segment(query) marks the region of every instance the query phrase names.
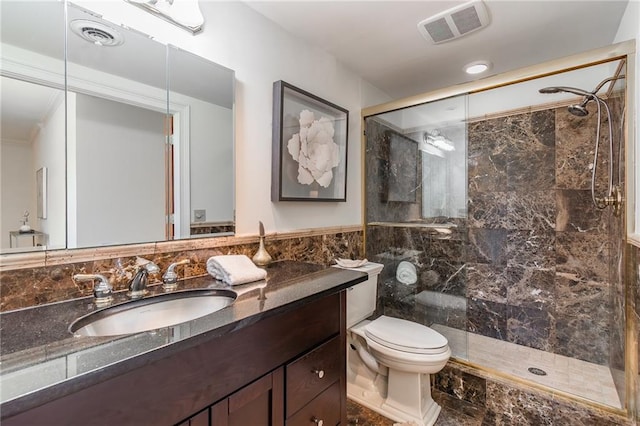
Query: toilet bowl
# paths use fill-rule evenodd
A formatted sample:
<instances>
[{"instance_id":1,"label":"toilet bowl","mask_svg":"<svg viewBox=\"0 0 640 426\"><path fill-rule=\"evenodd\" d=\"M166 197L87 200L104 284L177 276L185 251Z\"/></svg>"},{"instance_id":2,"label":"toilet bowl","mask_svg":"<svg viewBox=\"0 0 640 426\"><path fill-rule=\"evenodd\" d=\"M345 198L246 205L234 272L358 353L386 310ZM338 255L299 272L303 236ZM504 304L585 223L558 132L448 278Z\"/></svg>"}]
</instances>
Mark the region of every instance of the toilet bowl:
<instances>
[{"instance_id":1,"label":"toilet bowl","mask_svg":"<svg viewBox=\"0 0 640 426\"><path fill-rule=\"evenodd\" d=\"M347 360L347 396L358 403L375 411L395 421L404 422L412 421L421 426L429 426L434 424L440 412L440 407L431 397L429 374L435 374L445 366L451 354L447 339L431 328L406 320L383 315L371 321L365 319L375 312L375 296L377 288L377 279L383 265L370 263L357 269L369 273L368 280L349 289L347 293L347 317L348 337Z\"/></svg>"}]
</instances>

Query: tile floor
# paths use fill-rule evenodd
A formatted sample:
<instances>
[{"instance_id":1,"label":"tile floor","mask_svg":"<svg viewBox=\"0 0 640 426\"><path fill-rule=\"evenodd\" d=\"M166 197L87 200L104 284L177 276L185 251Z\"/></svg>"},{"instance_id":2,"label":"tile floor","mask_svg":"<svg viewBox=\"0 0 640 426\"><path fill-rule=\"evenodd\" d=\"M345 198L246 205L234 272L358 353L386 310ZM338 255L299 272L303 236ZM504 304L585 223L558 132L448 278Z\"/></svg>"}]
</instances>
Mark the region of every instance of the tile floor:
<instances>
[{"instance_id":1,"label":"tile floor","mask_svg":"<svg viewBox=\"0 0 640 426\"><path fill-rule=\"evenodd\" d=\"M462 359L530 381L616 408L621 408L621 404L611 372L608 367L507 342L455 329L437 324L430 326L448 338L453 357ZM544 370L547 374L543 376L536 375L528 371L529 366Z\"/></svg>"},{"instance_id":2,"label":"tile floor","mask_svg":"<svg viewBox=\"0 0 640 426\"><path fill-rule=\"evenodd\" d=\"M464 413L464 408L458 406L465 403L456 400L442 393L435 391L433 394L434 398L442 407L441 412L434 426L481 426L484 414L483 412L468 415ZM392 426L397 423L381 415L348 399L347 402L347 426Z\"/></svg>"}]
</instances>

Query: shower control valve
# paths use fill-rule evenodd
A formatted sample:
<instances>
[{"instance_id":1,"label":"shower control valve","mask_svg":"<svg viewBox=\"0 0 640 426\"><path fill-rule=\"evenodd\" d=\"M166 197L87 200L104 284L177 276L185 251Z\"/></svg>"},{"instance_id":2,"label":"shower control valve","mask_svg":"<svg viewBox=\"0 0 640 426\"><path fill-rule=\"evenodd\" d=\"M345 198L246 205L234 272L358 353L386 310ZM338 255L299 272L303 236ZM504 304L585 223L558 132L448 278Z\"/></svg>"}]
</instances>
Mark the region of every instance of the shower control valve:
<instances>
[{"instance_id":1,"label":"shower control valve","mask_svg":"<svg viewBox=\"0 0 640 426\"><path fill-rule=\"evenodd\" d=\"M608 196L602 198L598 198L597 201L602 207L599 208L605 208L611 205L613 212L616 217L620 215L622 207L623 200L622 199L622 194L617 186L613 186L612 190Z\"/></svg>"}]
</instances>

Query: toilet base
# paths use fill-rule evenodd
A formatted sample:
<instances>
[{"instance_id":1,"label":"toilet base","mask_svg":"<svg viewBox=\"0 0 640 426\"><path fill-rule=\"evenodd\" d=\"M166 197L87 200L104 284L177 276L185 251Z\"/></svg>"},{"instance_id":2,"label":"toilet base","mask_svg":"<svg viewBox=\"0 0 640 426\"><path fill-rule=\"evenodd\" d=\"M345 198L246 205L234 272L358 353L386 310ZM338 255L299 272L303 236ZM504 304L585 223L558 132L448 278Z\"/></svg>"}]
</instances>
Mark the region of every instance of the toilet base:
<instances>
[{"instance_id":1,"label":"toilet base","mask_svg":"<svg viewBox=\"0 0 640 426\"><path fill-rule=\"evenodd\" d=\"M433 400L431 395L430 380L429 374L407 372L389 369L389 373L387 385L387 397L381 408L388 412L395 413L406 421L414 421L420 426L430 426L434 424L442 408Z\"/></svg>"},{"instance_id":2,"label":"toilet base","mask_svg":"<svg viewBox=\"0 0 640 426\"><path fill-rule=\"evenodd\" d=\"M347 397L359 404L372 410L396 422L413 422L418 426L434 426L442 408L431 397L430 374L435 374L444 367L450 355L449 349L445 352L431 356L423 356L420 363L413 363L407 369L407 357L390 356L395 354L380 350L371 351L371 342L367 341L361 327L366 327L368 321L355 326L350 329L347 351Z\"/></svg>"},{"instance_id":3,"label":"toilet base","mask_svg":"<svg viewBox=\"0 0 640 426\"><path fill-rule=\"evenodd\" d=\"M409 404L399 402L393 396L393 389L390 399L384 385L389 383L384 378L379 376L375 383L365 383L361 380L357 382L347 381L347 397L357 403L382 415L396 422L406 422L413 421L419 426L430 426L434 425L442 408L432 399L430 392L429 375L423 374L413 376L418 380L414 380L410 387L405 387L406 391L416 396ZM406 377L399 381L395 381L397 385L407 386ZM392 372L391 376L392 388L394 380Z\"/></svg>"}]
</instances>

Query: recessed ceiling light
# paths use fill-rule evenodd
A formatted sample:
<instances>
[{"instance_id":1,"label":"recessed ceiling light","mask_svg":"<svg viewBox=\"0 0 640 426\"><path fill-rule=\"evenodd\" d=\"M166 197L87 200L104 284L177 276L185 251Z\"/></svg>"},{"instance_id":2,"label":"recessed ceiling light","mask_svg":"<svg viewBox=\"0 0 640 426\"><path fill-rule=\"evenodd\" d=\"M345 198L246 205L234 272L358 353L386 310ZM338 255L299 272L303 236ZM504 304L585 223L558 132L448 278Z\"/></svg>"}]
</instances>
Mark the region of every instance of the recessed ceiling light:
<instances>
[{"instance_id":1,"label":"recessed ceiling light","mask_svg":"<svg viewBox=\"0 0 640 426\"><path fill-rule=\"evenodd\" d=\"M490 67L490 63L486 61L475 61L465 65L464 69L466 73L471 74L478 74L487 71Z\"/></svg>"}]
</instances>

